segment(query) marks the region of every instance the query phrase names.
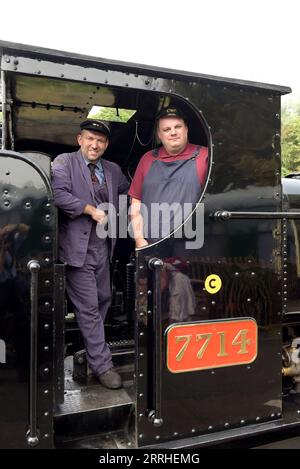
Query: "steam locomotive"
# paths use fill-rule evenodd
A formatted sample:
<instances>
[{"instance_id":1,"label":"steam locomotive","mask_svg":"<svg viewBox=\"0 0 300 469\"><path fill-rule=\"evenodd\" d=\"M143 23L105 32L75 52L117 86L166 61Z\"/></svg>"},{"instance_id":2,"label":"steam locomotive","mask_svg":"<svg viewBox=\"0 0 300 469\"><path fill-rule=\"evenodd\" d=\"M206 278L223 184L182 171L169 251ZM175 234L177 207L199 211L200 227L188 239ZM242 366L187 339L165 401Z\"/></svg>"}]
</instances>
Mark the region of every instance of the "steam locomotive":
<instances>
[{"instance_id":1,"label":"steam locomotive","mask_svg":"<svg viewBox=\"0 0 300 469\"><path fill-rule=\"evenodd\" d=\"M2 110L0 175L0 448L195 448L219 445L252 447L274 445L285 440L300 445L300 252L299 248L300 183L296 176L281 179L281 96L292 91L285 87L115 61L0 41ZM124 381L123 389L111 391L96 383L87 366L84 348L72 306L65 294L65 267L57 257L57 214L51 186L51 163L58 154L75 150L79 124L97 108L109 109L112 139L104 157L117 163L130 180L142 155L153 147L153 124L156 113L165 106L180 107L189 120L189 141L209 148L209 169L202 196L192 215L183 222L190 236L177 237L175 232L158 242L136 250L131 236L119 238L112 265L112 302L105 327L114 362ZM188 282L193 299L194 312L174 320L171 297L173 293L165 275ZM192 226L201 214L204 242L197 243L197 232ZM118 117L124 108L129 116L126 122ZM183 289L178 288L176 302L182 302Z\"/></svg>"}]
</instances>

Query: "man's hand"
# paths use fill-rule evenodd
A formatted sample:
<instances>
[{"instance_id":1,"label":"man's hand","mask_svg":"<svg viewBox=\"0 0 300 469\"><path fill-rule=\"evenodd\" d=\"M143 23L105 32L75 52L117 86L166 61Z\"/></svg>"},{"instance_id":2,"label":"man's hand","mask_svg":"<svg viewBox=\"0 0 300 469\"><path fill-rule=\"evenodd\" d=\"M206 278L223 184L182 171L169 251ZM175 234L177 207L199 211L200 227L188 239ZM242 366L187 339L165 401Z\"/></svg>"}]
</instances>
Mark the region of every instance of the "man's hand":
<instances>
[{"instance_id":1,"label":"man's hand","mask_svg":"<svg viewBox=\"0 0 300 469\"><path fill-rule=\"evenodd\" d=\"M147 246L148 246L149 243L144 238L140 238L135 240L135 244L136 248L141 248Z\"/></svg>"},{"instance_id":2,"label":"man's hand","mask_svg":"<svg viewBox=\"0 0 300 469\"><path fill-rule=\"evenodd\" d=\"M97 222L98 223L103 224L107 223L108 218L105 212L99 209L98 210L96 207L91 216L93 220Z\"/></svg>"},{"instance_id":3,"label":"man's hand","mask_svg":"<svg viewBox=\"0 0 300 469\"><path fill-rule=\"evenodd\" d=\"M98 223L103 224L107 223L108 218L105 212L89 204L87 204L84 209L84 214L90 215L92 219Z\"/></svg>"}]
</instances>

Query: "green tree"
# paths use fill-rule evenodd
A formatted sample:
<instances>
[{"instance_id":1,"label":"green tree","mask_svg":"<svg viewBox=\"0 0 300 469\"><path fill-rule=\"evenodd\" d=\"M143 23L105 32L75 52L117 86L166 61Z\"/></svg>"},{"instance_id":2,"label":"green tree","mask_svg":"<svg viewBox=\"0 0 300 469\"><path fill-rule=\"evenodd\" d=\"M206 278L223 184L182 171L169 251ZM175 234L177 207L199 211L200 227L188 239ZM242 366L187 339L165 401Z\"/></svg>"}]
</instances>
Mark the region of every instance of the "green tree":
<instances>
[{"instance_id":1,"label":"green tree","mask_svg":"<svg viewBox=\"0 0 300 469\"><path fill-rule=\"evenodd\" d=\"M282 108L282 127L281 131L282 139L281 143L282 155L282 175L284 176L293 172L300 172L300 102L294 103L289 102Z\"/></svg>"},{"instance_id":2,"label":"green tree","mask_svg":"<svg viewBox=\"0 0 300 469\"><path fill-rule=\"evenodd\" d=\"M103 107L93 114L89 114L89 118L93 118L102 120L106 121L119 122L124 122L126 123L132 116L135 112L134 110L122 109Z\"/></svg>"}]
</instances>

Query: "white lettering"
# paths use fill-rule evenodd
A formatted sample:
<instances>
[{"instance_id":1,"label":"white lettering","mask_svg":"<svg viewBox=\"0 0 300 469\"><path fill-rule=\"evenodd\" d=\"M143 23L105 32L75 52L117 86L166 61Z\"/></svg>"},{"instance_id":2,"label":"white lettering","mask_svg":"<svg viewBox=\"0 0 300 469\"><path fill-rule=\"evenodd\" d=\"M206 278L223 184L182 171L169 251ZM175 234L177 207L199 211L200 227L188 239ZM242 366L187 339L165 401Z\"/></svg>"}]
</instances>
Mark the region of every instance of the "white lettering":
<instances>
[{"instance_id":1,"label":"white lettering","mask_svg":"<svg viewBox=\"0 0 300 469\"><path fill-rule=\"evenodd\" d=\"M4 341L5 340L0 339L0 363L6 363L6 345Z\"/></svg>"},{"instance_id":2,"label":"white lettering","mask_svg":"<svg viewBox=\"0 0 300 469\"><path fill-rule=\"evenodd\" d=\"M155 239L167 237L173 232L176 239L186 239L185 245L186 249L198 249L202 247L204 243L204 204L199 203L195 210L195 214L192 214L193 210L193 205L189 203L182 204L176 203L169 204L164 202L162 203L152 203L150 209L142 203L140 208L143 221L143 231L146 239ZM100 203L97 208L105 212L106 217L102 222L97 224L96 231L98 237L102 239L110 238L115 239L118 237L122 239L127 238L128 234L132 238L134 237L133 226L131 219L131 205L127 211L127 196L119 195L119 213L117 213L115 206L110 203Z\"/></svg>"},{"instance_id":3,"label":"white lettering","mask_svg":"<svg viewBox=\"0 0 300 469\"><path fill-rule=\"evenodd\" d=\"M105 454L107 455L100 456L99 459L99 463L102 464L119 464L124 465L128 467L131 466L131 465L133 461L133 456L122 456L120 455L114 456L108 453Z\"/></svg>"}]
</instances>

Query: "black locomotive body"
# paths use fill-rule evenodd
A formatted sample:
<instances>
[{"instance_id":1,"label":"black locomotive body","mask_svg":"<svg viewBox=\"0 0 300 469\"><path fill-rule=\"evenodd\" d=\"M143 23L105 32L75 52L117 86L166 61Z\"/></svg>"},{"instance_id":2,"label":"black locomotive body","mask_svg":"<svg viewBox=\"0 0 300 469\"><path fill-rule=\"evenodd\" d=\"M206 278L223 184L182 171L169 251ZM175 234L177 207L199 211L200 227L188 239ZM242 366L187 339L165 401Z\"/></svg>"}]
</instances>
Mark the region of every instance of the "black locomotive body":
<instances>
[{"instance_id":1,"label":"black locomotive body","mask_svg":"<svg viewBox=\"0 0 300 469\"><path fill-rule=\"evenodd\" d=\"M263 438L272 441L284 438L292 431L296 440L299 432L300 376L299 356L300 336L299 280L300 276L299 232L300 184L296 179L281 179L280 128L280 95L290 92L288 88L131 64L2 42L0 46L1 54L2 125L0 167L0 448L69 448L73 447L106 448L190 448L220 444L260 445ZM112 139L105 157L119 164L130 178L141 157L153 145L153 120L158 110L167 105L180 107L189 120L189 141L209 148L209 170L202 197L192 216L185 221L184 237L174 234L159 242L135 251L133 241L129 236L118 240L112 268L113 301L107 319L106 336L124 383L122 390L110 391L95 383L87 370L84 350L72 307L65 297L64 266L57 258L57 216L51 185L51 162L60 153L76 149L75 139L80 122L86 118L94 106L109 108L130 110L132 116L125 122L111 120ZM174 321L170 307L170 289L163 287L164 265L172 263L180 266L179 272L192 288L195 304L194 315ZM193 226L201 219L202 223L198 233Z\"/></svg>"}]
</instances>

